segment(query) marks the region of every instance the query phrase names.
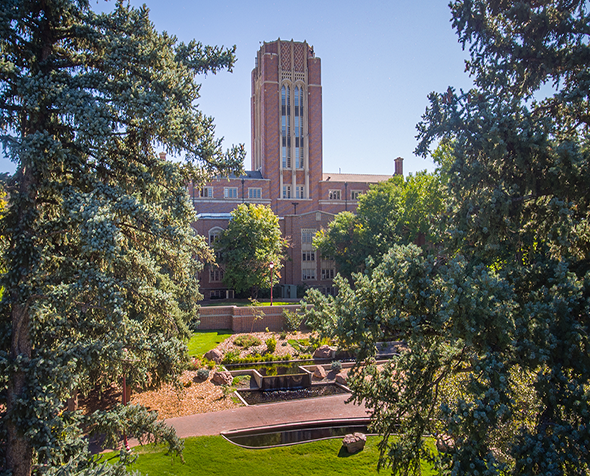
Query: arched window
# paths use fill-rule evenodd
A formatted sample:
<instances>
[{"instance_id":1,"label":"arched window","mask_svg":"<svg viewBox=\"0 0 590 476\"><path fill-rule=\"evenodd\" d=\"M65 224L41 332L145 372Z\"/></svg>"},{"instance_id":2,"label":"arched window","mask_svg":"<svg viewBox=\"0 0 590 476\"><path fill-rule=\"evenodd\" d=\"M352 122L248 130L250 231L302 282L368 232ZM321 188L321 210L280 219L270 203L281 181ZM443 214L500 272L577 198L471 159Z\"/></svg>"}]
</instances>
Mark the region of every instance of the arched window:
<instances>
[{"instance_id":1,"label":"arched window","mask_svg":"<svg viewBox=\"0 0 590 476\"><path fill-rule=\"evenodd\" d=\"M290 120L291 110L290 87L287 85L283 85L281 89L281 144L282 166L284 168L291 168L291 127Z\"/></svg>"},{"instance_id":2,"label":"arched window","mask_svg":"<svg viewBox=\"0 0 590 476\"><path fill-rule=\"evenodd\" d=\"M294 102L295 138L295 159L297 168L304 168L304 154L303 119L303 107L304 91L303 87L295 87L294 96Z\"/></svg>"},{"instance_id":3,"label":"arched window","mask_svg":"<svg viewBox=\"0 0 590 476\"><path fill-rule=\"evenodd\" d=\"M210 229L208 234L209 236L209 245L212 246L215 241L219 238L221 234L224 230L222 228L218 227L213 227L215 228Z\"/></svg>"}]
</instances>

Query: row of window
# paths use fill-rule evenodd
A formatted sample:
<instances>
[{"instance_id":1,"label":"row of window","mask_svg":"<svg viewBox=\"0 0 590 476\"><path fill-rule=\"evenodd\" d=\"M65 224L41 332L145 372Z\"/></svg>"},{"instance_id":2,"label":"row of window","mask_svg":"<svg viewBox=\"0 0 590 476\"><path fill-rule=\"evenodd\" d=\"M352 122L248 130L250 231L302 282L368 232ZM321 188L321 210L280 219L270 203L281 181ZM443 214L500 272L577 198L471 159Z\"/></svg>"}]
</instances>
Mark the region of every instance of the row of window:
<instances>
[{"instance_id":1,"label":"row of window","mask_svg":"<svg viewBox=\"0 0 590 476\"><path fill-rule=\"evenodd\" d=\"M224 199L234 199L238 198L238 187L224 187ZM200 189L199 196L202 198L214 198L214 191L213 187L206 186ZM262 195L262 188L248 188L248 199L260 199Z\"/></svg>"},{"instance_id":2,"label":"row of window","mask_svg":"<svg viewBox=\"0 0 590 476\"><path fill-rule=\"evenodd\" d=\"M332 200L341 200L342 194L341 190L333 189L335 190L329 190L329 199ZM354 190L352 191L351 192L351 200L358 200L359 197L363 192L359 190Z\"/></svg>"},{"instance_id":3,"label":"row of window","mask_svg":"<svg viewBox=\"0 0 590 476\"><path fill-rule=\"evenodd\" d=\"M285 199L289 199L293 198L298 199L305 199L305 186L295 186L295 193L293 194L291 185L283 185L282 198ZM224 199L238 199L238 187L224 187ZM262 188L248 188L248 199L260 199L262 196ZM203 187L200 191L199 196L202 198L214 198L213 187ZM331 200L341 200L341 190L329 190L328 198ZM351 193L351 200L357 200L362 192L354 189Z\"/></svg>"},{"instance_id":4,"label":"row of window","mask_svg":"<svg viewBox=\"0 0 590 476\"><path fill-rule=\"evenodd\" d=\"M287 199L291 198L302 199L306 198L305 193L305 187L303 186L295 186L295 194L293 197L292 192L292 186L290 185L285 185L283 186L282 197L283 199Z\"/></svg>"}]
</instances>

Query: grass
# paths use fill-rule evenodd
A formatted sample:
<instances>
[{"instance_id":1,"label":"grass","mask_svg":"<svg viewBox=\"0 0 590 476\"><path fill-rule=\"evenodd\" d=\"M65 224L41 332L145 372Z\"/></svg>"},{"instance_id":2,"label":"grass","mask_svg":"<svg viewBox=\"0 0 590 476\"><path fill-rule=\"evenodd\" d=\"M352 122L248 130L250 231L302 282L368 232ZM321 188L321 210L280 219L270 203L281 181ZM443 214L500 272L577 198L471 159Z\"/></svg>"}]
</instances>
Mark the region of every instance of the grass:
<instances>
[{"instance_id":1,"label":"grass","mask_svg":"<svg viewBox=\"0 0 590 476\"><path fill-rule=\"evenodd\" d=\"M342 446L340 438L269 449L250 450L239 447L228 442L220 436L207 436L185 439L184 464L177 458L165 455L165 450L150 446L135 449L135 453L140 453L137 461L129 468L150 476L198 476L202 475L233 476L254 475L308 476L321 474L323 476L342 475L351 476L379 475L388 474L387 469L382 469L381 473L377 473L378 447L379 437L368 437L365 450L350 456ZM423 475L435 474L423 464Z\"/></svg>"},{"instance_id":2,"label":"grass","mask_svg":"<svg viewBox=\"0 0 590 476\"><path fill-rule=\"evenodd\" d=\"M201 355L216 347L219 344L233 334L233 332L229 330L204 330L202 331L196 331L188 342L188 354L191 356Z\"/></svg>"}]
</instances>

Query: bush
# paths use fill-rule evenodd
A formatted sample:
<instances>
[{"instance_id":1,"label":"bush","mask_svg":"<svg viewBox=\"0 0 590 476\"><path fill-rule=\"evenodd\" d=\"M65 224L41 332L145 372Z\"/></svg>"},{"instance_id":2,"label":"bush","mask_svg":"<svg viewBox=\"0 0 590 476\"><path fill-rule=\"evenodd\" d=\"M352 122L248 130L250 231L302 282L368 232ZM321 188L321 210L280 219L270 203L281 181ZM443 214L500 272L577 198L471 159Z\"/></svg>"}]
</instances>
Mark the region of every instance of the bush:
<instances>
[{"instance_id":1,"label":"bush","mask_svg":"<svg viewBox=\"0 0 590 476\"><path fill-rule=\"evenodd\" d=\"M199 366L200 368L200 363L198 359L193 358L187 362L186 369L190 371L193 371L198 370Z\"/></svg>"},{"instance_id":2,"label":"bush","mask_svg":"<svg viewBox=\"0 0 590 476\"><path fill-rule=\"evenodd\" d=\"M197 372L197 378L201 379L199 380L204 380L208 379L210 372L211 371L207 368L200 368Z\"/></svg>"},{"instance_id":3,"label":"bush","mask_svg":"<svg viewBox=\"0 0 590 476\"><path fill-rule=\"evenodd\" d=\"M284 325L287 331L295 332L299 330L304 318L303 314L296 312L290 311L287 309L283 310L284 321Z\"/></svg>"},{"instance_id":4,"label":"bush","mask_svg":"<svg viewBox=\"0 0 590 476\"><path fill-rule=\"evenodd\" d=\"M231 350L224 355L223 362L227 364L234 363L240 360L240 351L238 350Z\"/></svg>"},{"instance_id":5,"label":"bush","mask_svg":"<svg viewBox=\"0 0 590 476\"><path fill-rule=\"evenodd\" d=\"M271 338L266 339L265 344L266 342L267 349L269 353L274 353L275 349L276 349L277 341L274 337L269 337Z\"/></svg>"},{"instance_id":6,"label":"bush","mask_svg":"<svg viewBox=\"0 0 590 476\"><path fill-rule=\"evenodd\" d=\"M280 334L280 340L285 340L287 336L287 332L286 331L282 331Z\"/></svg>"},{"instance_id":7,"label":"bush","mask_svg":"<svg viewBox=\"0 0 590 476\"><path fill-rule=\"evenodd\" d=\"M245 334L246 335L241 335L235 338L234 343L234 344L242 347L246 349L253 346L257 346L261 344L262 342L256 337L251 335Z\"/></svg>"},{"instance_id":8,"label":"bush","mask_svg":"<svg viewBox=\"0 0 590 476\"><path fill-rule=\"evenodd\" d=\"M332 361L331 366L331 370L333 371L340 372L342 369L342 364L341 362L336 360L337 361Z\"/></svg>"}]
</instances>

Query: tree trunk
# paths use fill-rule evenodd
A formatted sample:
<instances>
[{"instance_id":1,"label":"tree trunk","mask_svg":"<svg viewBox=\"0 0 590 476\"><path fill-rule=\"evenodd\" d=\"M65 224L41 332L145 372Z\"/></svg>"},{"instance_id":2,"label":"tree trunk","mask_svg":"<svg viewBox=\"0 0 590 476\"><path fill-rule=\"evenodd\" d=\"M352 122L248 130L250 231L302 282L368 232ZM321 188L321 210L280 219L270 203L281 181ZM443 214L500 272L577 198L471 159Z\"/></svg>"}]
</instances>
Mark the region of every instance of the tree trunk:
<instances>
[{"instance_id":1,"label":"tree trunk","mask_svg":"<svg viewBox=\"0 0 590 476\"><path fill-rule=\"evenodd\" d=\"M22 433L24 428L19 428L15 422L12 413L18 405L17 400L22 399L27 399L26 376L21 364L20 368L13 374L8 383L7 398L7 437L6 460L7 468L12 471L12 476L31 476L32 447L29 441ZM27 362L31 356L31 343L29 331L29 313L28 306L18 303L13 303L11 315L12 325L11 347L10 356L13 363L19 356Z\"/></svg>"}]
</instances>

